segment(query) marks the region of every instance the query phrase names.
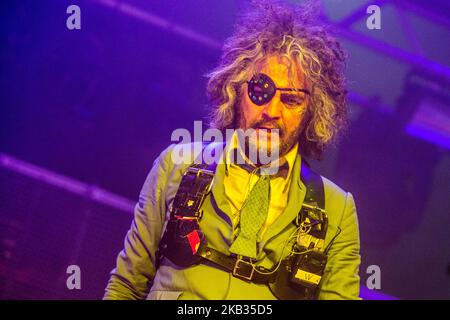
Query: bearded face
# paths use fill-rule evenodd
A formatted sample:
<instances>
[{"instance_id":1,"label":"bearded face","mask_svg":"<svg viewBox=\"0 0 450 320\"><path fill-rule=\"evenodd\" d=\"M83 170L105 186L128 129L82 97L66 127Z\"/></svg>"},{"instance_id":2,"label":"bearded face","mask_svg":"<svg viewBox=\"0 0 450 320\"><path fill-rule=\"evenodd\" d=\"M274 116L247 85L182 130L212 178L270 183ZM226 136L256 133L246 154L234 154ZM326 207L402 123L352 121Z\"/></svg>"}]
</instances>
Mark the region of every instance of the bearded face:
<instances>
[{"instance_id":1,"label":"bearded face","mask_svg":"<svg viewBox=\"0 0 450 320\"><path fill-rule=\"evenodd\" d=\"M241 89L242 95L240 103L239 127L245 131L249 131L253 133L246 136L246 144L260 153L266 152L269 156L275 147L280 157L289 152L298 141L302 128L302 121L304 117L308 101L308 96L305 92L285 90L292 87L292 82L289 81L289 63L286 58L274 55L270 55L258 65L256 72L268 76L273 82L277 90L270 101L255 103L256 97L249 95L249 84L245 83ZM297 79L294 83L297 89L303 90L305 87L303 76L302 79Z\"/></svg>"}]
</instances>

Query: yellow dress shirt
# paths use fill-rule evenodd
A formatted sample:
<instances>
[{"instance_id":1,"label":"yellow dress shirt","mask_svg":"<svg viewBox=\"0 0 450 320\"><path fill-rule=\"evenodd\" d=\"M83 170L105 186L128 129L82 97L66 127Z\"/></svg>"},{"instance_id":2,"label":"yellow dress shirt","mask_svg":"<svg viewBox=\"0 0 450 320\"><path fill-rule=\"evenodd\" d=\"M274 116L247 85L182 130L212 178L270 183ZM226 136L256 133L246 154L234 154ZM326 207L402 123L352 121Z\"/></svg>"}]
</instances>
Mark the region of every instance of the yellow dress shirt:
<instances>
[{"instance_id":1,"label":"yellow dress shirt","mask_svg":"<svg viewBox=\"0 0 450 320\"><path fill-rule=\"evenodd\" d=\"M232 150L238 148L241 153L236 134L230 140L231 147L226 149L226 172L223 183L224 183L225 195L230 205L233 218L233 226L236 226L239 219L239 214L246 198L258 179L258 175L254 174L231 162L231 154ZM258 235L259 241L269 226L281 215L287 203L293 165L297 155L298 147L297 143L280 161L282 164L285 160L288 164L288 173L286 177L278 176L274 175L270 180L270 193L269 206L267 218L260 230Z\"/></svg>"}]
</instances>

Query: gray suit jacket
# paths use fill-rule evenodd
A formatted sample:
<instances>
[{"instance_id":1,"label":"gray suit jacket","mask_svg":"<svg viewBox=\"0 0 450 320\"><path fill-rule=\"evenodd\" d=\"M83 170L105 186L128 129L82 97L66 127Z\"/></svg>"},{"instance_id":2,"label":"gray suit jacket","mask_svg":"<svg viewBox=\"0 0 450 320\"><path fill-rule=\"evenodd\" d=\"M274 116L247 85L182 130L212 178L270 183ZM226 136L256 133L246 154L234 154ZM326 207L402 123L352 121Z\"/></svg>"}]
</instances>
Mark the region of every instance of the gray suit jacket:
<instances>
[{"instance_id":1,"label":"gray suit jacket","mask_svg":"<svg viewBox=\"0 0 450 320\"><path fill-rule=\"evenodd\" d=\"M207 264L199 264L183 269L164 259L158 270L155 269L155 255L168 214L168 209L175 196L183 173L190 164L175 164L172 159L173 145L171 145L156 159L140 193L139 201L135 208L135 215L131 227L126 236L123 251L118 255L116 267L111 273L104 299L276 299L268 287L243 281L222 270ZM319 299L358 299L359 291L359 280L358 271L360 263L358 223L355 205L352 195L344 191L327 179L323 177L325 193L325 208L328 214L329 224L325 243L326 247L335 236L328 253L328 261L321 283ZM264 267L271 269L280 259L288 254L285 244L288 237L295 229L293 222L301 207L305 194L305 187L300 178L301 158L299 155L294 164L292 182L290 188L287 206L281 216L268 228L259 244L260 252L258 259ZM233 227L230 208L225 196L223 180L226 165L218 164L211 192L206 198L202 207L204 214L199 224L208 241L208 245L226 254L231 243Z\"/></svg>"}]
</instances>

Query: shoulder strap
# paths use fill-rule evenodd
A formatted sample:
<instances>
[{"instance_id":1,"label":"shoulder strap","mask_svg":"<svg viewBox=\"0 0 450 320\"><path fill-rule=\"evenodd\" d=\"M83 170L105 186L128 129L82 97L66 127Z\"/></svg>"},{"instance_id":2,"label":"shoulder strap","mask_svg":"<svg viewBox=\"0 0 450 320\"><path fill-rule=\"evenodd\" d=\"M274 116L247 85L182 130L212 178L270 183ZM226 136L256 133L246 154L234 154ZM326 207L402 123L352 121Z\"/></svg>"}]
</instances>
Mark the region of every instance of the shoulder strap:
<instances>
[{"instance_id":1,"label":"shoulder strap","mask_svg":"<svg viewBox=\"0 0 450 320\"><path fill-rule=\"evenodd\" d=\"M305 202L309 204L317 206L322 209L324 209L324 190L323 181L320 175L313 171L307 163L302 159L301 166L301 173L300 178L305 185L306 189Z\"/></svg>"},{"instance_id":2,"label":"shoulder strap","mask_svg":"<svg viewBox=\"0 0 450 320\"><path fill-rule=\"evenodd\" d=\"M206 196L209 192L211 188L215 172L217 166L217 162L205 163L204 154L212 155L216 152L219 152L219 148L223 147L223 143L204 143L201 154L197 157L193 163L188 167L184 173L177 192L172 205L171 214L171 220L177 217L196 218L200 218L201 214L200 209Z\"/></svg>"},{"instance_id":3,"label":"shoulder strap","mask_svg":"<svg viewBox=\"0 0 450 320\"><path fill-rule=\"evenodd\" d=\"M321 176L311 169L309 165L302 158L301 169L301 173L300 177L306 188L306 195L301 209L297 218L297 224L304 223L306 219L309 219L308 223L311 228L309 234L315 238L320 239L325 239L328 224L328 220L325 209L324 185Z\"/></svg>"}]
</instances>

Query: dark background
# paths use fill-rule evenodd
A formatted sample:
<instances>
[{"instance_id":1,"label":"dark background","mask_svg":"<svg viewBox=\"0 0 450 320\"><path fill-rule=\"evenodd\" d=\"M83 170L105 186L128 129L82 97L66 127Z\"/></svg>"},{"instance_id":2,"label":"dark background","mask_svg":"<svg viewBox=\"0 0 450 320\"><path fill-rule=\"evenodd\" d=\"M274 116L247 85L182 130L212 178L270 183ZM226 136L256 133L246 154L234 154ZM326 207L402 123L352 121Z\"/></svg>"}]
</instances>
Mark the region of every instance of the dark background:
<instances>
[{"instance_id":1,"label":"dark background","mask_svg":"<svg viewBox=\"0 0 450 320\"><path fill-rule=\"evenodd\" d=\"M100 299L132 218L132 207L155 157L169 144L172 131L177 128L193 129L193 120L204 120L207 113L204 75L217 64L223 40L230 34L238 13L249 2L236 0L128 1L1 1L0 21L0 299ZM325 176L353 194L357 205L360 223L362 264L360 274L363 295L368 298L450 299L450 156L450 75L449 6L446 1L393 1L381 1L382 30L369 30L366 26L366 1L323 1L324 17L333 24L349 54L347 75L350 92L351 125L349 133L337 148L329 149L322 162L314 162L313 166ZM80 265L82 275L82 290L66 289L66 267L72 264ZM381 291L366 291L364 287L369 276L365 268L377 264L381 270ZM81 7L81 30L68 30L66 9L71 3Z\"/></svg>"}]
</instances>

